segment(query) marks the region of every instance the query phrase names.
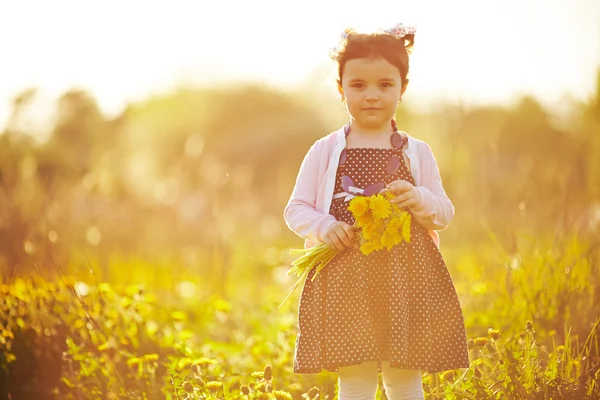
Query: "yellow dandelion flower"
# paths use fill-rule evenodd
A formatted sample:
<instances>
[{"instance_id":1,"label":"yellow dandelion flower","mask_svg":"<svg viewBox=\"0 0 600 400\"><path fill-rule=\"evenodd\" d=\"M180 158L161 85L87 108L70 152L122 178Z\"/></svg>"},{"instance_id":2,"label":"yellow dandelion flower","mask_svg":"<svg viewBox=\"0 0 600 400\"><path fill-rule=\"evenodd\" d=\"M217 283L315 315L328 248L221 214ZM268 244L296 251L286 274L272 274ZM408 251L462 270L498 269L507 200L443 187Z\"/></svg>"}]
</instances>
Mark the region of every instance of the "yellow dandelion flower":
<instances>
[{"instance_id":1,"label":"yellow dandelion flower","mask_svg":"<svg viewBox=\"0 0 600 400\"><path fill-rule=\"evenodd\" d=\"M223 386L223 383L219 381L211 381L206 383L206 388L210 390L212 392L216 392L220 390Z\"/></svg>"},{"instance_id":2,"label":"yellow dandelion flower","mask_svg":"<svg viewBox=\"0 0 600 400\"><path fill-rule=\"evenodd\" d=\"M272 393L275 399L278 400L293 400L293 398L291 394L285 391L281 390L274 390Z\"/></svg>"},{"instance_id":3,"label":"yellow dandelion flower","mask_svg":"<svg viewBox=\"0 0 600 400\"><path fill-rule=\"evenodd\" d=\"M390 234L395 234L401 229L402 225L402 220L400 216L395 215L389 222L386 228L386 232Z\"/></svg>"},{"instance_id":4,"label":"yellow dandelion flower","mask_svg":"<svg viewBox=\"0 0 600 400\"><path fill-rule=\"evenodd\" d=\"M379 235L379 225L374 222L369 222L364 226L362 230L363 238L367 240L371 240Z\"/></svg>"},{"instance_id":5,"label":"yellow dandelion flower","mask_svg":"<svg viewBox=\"0 0 600 400\"><path fill-rule=\"evenodd\" d=\"M359 227L363 227L367 225L368 223L372 222L373 218L372 214L369 212L365 212L365 213L355 218L356 221L359 226Z\"/></svg>"},{"instance_id":6,"label":"yellow dandelion flower","mask_svg":"<svg viewBox=\"0 0 600 400\"><path fill-rule=\"evenodd\" d=\"M380 250L384 247L381 242L381 237L380 236L373 238L371 241L371 243L373 243L376 249L376 250Z\"/></svg>"},{"instance_id":7,"label":"yellow dandelion flower","mask_svg":"<svg viewBox=\"0 0 600 400\"><path fill-rule=\"evenodd\" d=\"M368 255L374 251L378 250L376 244L372 242L366 242L361 245L360 249L363 255Z\"/></svg>"},{"instance_id":8,"label":"yellow dandelion flower","mask_svg":"<svg viewBox=\"0 0 600 400\"><path fill-rule=\"evenodd\" d=\"M384 219L389 217L391 213L391 205L389 201L381 194L376 194L378 195L371 196L370 207L374 215L375 219Z\"/></svg>"},{"instance_id":9,"label":"yellow dandelion flower","mask_svg":"<svg viewBox=\"0 0 600 400\"><path fill-rule=\"evenodd\" d=\"M389 252L393 246L394 246L395 242L393 233L387 231L382 235L381 239L381 243L383 247L385 247Z\"/></svg>"},{"instance_id":10,"label":"yellow dandelion flower","mask_svg":"<svg viewBox=\"0 0 600 400\"><path fill-rule=\"evenodd\" d=\"M374 217L373 222L376 226L381 235L385 229L387 224L387 220L383 219L375 218Z\"/></svg>"},{"instance_id":11,"label":"yellow dandelion flower","mask_svg":"<svg viewBox=\"0 0 600 400\"><path fill-rule=\"evenodd\" d=\"M403 238L406 242L410 242L411 215L409 213L405 213L405 216L403 220L402 232L402 236Z\"/></svg>"},{"instance_id":12,"label":"yellow dandelion flower","mask_svg":"<svg viewBox=\"0 0 600 400\"><path fill-rule=\"evenodd\" d=\"M396 218L399 222L399 223L402 227L404 224L404 222L408 214L407 212L403 211L402 211L397 214L396 213Z\"/></svg>"},{"instance_id":13,"label":"yellow dandelion flower","mask_svg":"<svg viewBox=\"0 0 600 400\"><path fill-rule=\"evenodd\" d=\"M395 216L388 224L385 232L390 238L390 242L394 245L400 244L403 240L402 231L402 218L399 216Z\"/></svg>"},{"instance_id":14,"label":"yellow dandelion flower","mask_svg":"<svg viewBox=\"0 0 600 400\"><path fill-rule=\"evenodd\" d=\"M396 245L400 244L404 241L404 237L401 231L397 231L394 236L394 240ZM410 240L410 237L409 238Z\"/></svg>"},{"instance_id":15,"label":"yellow dandelion flower","mask_svg":"<svg viewBox=\"0 0 600 400\"><path fill-rule=\"evenodd\" d=\"M353 215L356 218L361 216L365 214L369 209L369 203L366 197L362 196L355 196L350 202L348 209Z\"/></svg>"},{"instance_id":16,"label":"yellow dandelion flower","mask_svg":"<svg viewBox=\"0 0 600 400\"><path fill-rule=\"evenodd\" d=\"M491 328L489 328L488 331L489 334L493 340L498 340L498 339L501 335L501 331L499 330L495 330Z\"/></svg>"}]
</instances>

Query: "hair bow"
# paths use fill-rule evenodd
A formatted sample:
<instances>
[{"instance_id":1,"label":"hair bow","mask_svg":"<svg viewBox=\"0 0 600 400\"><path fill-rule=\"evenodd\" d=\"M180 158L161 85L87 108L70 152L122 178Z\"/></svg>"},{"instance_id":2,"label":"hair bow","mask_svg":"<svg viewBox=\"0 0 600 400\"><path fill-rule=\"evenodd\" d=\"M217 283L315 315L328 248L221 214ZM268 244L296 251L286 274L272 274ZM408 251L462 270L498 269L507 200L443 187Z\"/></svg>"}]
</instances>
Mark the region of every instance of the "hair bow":
<instances>
[{"instance_id":1,"label":"hair bow","mask_svg":"<svg viewBox=\"0 0 600 400\"><path fill-rule=\"evenodd\" d=\"M384 29L383 32L391 35L399 39L403 37L408 34L416 34L416 28L412 26L404 26L403 23L398 23L393 27L389 29ZM353 29L347 28L341 34L341 40L343 41L347 40L350 34L355 32ZM340 49L336 46L330 47L330 53L333 54L337 53Z\"/></svg>"},{"instance_id":2,"label":"hair bow","mask_svg":"<svg viewBox=\"0 0 600 400\"><path fill-rule=\"evenodd\" d=\"M408 34L415 34L416 32L416 28L412 26L403 26L403 24L402 23L398 23L393 27L383 31L398 38L401 38Z\"/></svg>"}]
</instances>

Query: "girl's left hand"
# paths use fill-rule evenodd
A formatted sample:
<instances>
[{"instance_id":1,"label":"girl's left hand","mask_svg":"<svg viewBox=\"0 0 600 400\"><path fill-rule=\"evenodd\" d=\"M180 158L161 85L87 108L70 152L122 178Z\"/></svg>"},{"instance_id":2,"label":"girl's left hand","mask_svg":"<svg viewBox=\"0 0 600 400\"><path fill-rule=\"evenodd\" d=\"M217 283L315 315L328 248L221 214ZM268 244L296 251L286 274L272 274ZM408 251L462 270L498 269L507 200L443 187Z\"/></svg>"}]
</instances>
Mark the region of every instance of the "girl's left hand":
<instances>
[{"instance_id":1,"label":"girl's left hand","mask_svg":"<svg viewBox=\"0 0 600 400\"><path fill-rule=\"evenodd\" d=\"M389 191L397 197L390 200L391 203L397 203L401 207L415 207L419 205L421 201L421 197L420 193L415 186L407 181L401 180L395 180L386 185L385 190Z\"/></svg>"}]
</instances>

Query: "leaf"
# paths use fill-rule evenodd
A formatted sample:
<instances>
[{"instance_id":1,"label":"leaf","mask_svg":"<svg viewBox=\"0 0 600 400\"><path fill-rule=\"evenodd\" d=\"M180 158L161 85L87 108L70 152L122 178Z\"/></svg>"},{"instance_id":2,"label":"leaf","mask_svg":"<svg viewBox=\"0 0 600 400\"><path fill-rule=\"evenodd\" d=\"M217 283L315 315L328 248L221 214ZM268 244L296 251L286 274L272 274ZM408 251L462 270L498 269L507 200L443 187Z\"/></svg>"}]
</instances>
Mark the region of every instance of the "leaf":
<instances>
[{"instance_id":1,"label":"leaf","mask_svg":"<svg viewBox=\"0 0 600 400\"><path fill-rule=\"evenodd\" d=\"M346 175L342 176L342 186L344 190L345 191L349 193L349 188L350 186L354 186L354 183L350 177Z\"/></svg>"},{"instance_id":2,"label":"leaf","mask_svg":"<svg viewBox=\"0 0 600 400\"><path fill-rule=\"evenodd\" d=\"M396 173L399 167L400 163L400 159L396 156L392 156L388 162L387 167L387 174L392 175Z\"/></svg>"},{"instance_id":3,"label":"leaf","mask_svg":"<svg viewBox=\"0 0 600 400\"><path fill-rule=\"evenodd\" d=\"M379 183L372 184L368 186L364 189L363 195L366 196L370 196L374 194L379 193L384 187L385 186L383 182L377 182Z\"/></svg>"},{"instance_id":4,"label":"leaf","mask_svg":"<svg viewBox=\"0 0 600 400\"><path fill-rule=\"evenodd\" d=\"M396 133L392 134L391 141L392 145L396 148L401 148L403 143L403 139L401 135L399 133L395 132Z\"/></svg>"}]
</instances>

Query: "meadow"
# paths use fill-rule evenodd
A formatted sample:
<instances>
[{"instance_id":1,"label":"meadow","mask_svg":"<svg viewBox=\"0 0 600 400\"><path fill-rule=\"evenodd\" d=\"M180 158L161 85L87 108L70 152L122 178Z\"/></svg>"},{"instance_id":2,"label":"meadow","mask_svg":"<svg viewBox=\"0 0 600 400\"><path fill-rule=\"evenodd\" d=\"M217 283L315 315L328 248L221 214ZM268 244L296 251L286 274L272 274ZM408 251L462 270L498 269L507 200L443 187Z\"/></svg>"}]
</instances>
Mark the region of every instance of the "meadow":
<instances>
[{"instance_id":1,"label":"meadow","mask_svg":"<svg viewBox=\"0 0 600 400\"><path fill-rule=\"evenodd\" d=\"M182 89L131 105L115 119L102 116L91 94L75 90L65 93L56 104L57 118L45 131L36 131L27 122L34 89L15 96L12 116L0 140L0 399L336 399L337 375L331 372L303 375L292 373L299 290L281 308L277 307L295 280L286 274L293 257L288 250L302 246L302 240L286 228L282 213L302 158L312 141L345 123L345 111L336 99L312 98L309 92L285 93L269 87L251 86ZM444 185L457 210L452 225L441 233L440 247L459 296L466 322L471 368L422 375L426 399L600 399L600 119L600 70L595 96L584 102L571 102L562 110L548 110L532 97L519 98L510 106L466 106L443 104L426 112L403 106L396 116L400 128L429 143L436 155ZM387 399L380 381L378 399Z\"/></svg>"}]
</instances>

